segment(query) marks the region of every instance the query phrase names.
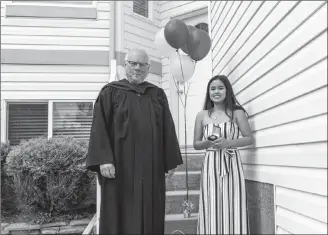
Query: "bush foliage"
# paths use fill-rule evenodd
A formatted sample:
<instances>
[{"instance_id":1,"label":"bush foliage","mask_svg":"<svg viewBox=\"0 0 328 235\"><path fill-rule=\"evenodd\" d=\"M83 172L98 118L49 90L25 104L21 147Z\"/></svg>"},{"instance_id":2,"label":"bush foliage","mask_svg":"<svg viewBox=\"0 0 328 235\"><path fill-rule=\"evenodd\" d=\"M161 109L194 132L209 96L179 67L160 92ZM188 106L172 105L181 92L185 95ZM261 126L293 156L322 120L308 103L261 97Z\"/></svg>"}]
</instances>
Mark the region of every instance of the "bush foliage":
<instances>
[{"instance_id":1,"label":"bush foliage","mask_svg":"<svg viewBox=\"0 0 328 235\"><path fill-rule=\"evenodd\" d=\"M88 143L86 140L81 140L70 137L57 137L50 139L42 137L21 142L18 146L13 146L7 158L7 173L13 177L14 181L14 189L16 194L18 206L20 210L36 211L40 212L49 213L54 215L64 213L82 204L90 189L92 180L94 179L94 175L88 172L85 168L85 161L87 153Z\"/></svg>"},{"instance_id":2,"label":"bush foliage","mask_svg":"<svg viewBox=\"0 0 328 235\"><path fill-rule=\"evenodd\" d=\"M11 147L9 143L3 143L1 142L0 150L1 158L1 206L2 212L6 212L7 213L13 209L15 202L13 199L13 182L11 177L8 177L5 166L7 157L11 149Z\"/></svg>"}]
</instances>

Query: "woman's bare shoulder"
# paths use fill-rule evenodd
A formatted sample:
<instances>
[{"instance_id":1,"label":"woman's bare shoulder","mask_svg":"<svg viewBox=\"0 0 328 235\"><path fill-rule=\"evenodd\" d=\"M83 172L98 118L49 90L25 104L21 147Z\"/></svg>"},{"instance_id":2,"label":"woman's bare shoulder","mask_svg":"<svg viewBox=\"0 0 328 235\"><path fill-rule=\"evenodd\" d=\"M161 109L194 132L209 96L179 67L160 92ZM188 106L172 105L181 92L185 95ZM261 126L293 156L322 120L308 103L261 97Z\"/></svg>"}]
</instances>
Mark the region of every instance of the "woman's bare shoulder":
<instances>
[{"instance_id":1,"label":"woman's bare shoulder","mask_svg":"<svg viewBox=\"0 0 328 235\"><path fill-rule=\"evenodd\" d=\"M207 112L207 110L201 110L201 111L197 113L197 117L195 118L199 119L202 119L203 120L205 115Z\"/></svg>"}]
</instances>

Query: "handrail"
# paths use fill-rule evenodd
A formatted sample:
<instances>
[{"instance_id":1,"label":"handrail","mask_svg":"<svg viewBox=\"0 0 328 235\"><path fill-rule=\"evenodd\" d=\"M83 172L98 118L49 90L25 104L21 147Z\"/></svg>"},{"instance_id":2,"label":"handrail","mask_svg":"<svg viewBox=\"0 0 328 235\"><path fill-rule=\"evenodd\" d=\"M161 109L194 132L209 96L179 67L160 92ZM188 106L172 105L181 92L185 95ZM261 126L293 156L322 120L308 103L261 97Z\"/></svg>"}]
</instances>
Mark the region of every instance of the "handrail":
<instances>
[{"instance_id":1,"label":"handrail","mask_svg":"<svg viewBox=\"0 0 328 235\"><path fill-rule=\"evenodd\" d=\"M87 235L92 234L92 231L94 227L97 222L97 214L95 214L91 221L89 223L85 230L83 231L82 235Z\"/></svg>"}]
</instances>

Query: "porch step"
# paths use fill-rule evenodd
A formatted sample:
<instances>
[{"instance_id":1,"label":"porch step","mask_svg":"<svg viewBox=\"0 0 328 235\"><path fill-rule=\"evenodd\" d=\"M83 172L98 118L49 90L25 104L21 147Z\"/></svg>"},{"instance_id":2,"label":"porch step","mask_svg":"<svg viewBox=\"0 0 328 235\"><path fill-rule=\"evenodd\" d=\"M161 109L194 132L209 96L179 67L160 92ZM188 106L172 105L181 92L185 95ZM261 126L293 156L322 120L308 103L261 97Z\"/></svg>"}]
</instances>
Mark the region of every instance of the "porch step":
<instances>
[{"instance_id":1,"label":"porch step","mask_svg":"<svg viewBox=\"0 0 328 235\"><path fill-rule=\"evenodd\" d=\"M176 171L172 176L172 177L166 179L166 189L167 191L178 190L185 190L186 188L186 172L182 171ZM201 171L188 171L188 186L189 190L198 190L200 189L200 185Z\"/></svg>"},{"instance_id":2,"label":"porch step","mask_svg":"<svg viewBox=\"0 0 328 235\"><path fill-rule=\"evenodd\" d=\"M192 213L190 218L186 218L185 219L183 214L174 214L166 215L165 218L165 234L196 234L198 218L198 213Z\"/></svg>"},{"instance_id":3,"label":"porch step","mask_svg":"<svg viewBox=\"0 0 328 235\"><path fill-rule=\"evenodd\" d=\"M187 160L187 161L184 153L182 153L183 164L178 167L177 170L178 171L185 171L187 165L189 171L201 171L205 154L203 153L188 153Z\"/></svg>"},{"instance_id":4,"label":"porch step","mask_svg":"<svg viewBox=\"0 0 328 235\"><path fill-rule=\"evenodd\" d=\"M166 194L165 212L167 215L172 214L179 214L183 213L184 206L182 204L185 199L186 201L186 193L185 189L180 191L167 191ZM189 190L188 199L190 201L193 203L194 207L191 211L191 213L195 213L198 212L199 205L199 195L200 191L198 190Z\"/></svg>"}]
</instances>

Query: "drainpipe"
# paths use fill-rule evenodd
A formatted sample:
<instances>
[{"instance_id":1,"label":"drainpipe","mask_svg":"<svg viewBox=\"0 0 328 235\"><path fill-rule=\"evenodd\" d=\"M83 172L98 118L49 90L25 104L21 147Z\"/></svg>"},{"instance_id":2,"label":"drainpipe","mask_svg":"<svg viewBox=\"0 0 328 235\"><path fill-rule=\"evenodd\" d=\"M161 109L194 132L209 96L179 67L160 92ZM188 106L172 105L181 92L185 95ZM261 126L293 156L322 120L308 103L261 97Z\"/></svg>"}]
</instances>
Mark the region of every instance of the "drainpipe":
<instances>
[{"instance_id":1,"label":"drainpipe","mask_svg":"<svg viewBox=\"0 0 328 235\"><path fill-rule=\"evenodd\" d=\"M109 30L109 63L110 69L109 82L117 80L116 79L116 61L115 50L116 46L115 39L116 32L115 28L116 16L116 1L110 1L110 13L109 17L110 21ZM97 197L96 202L97 206L96 217L96 233L99 234L100 211L101 199L101 190L99 182L97 176Z\"/></svg>"},{"instance_id":2,"label":"drainpipe","mask_svg":"<svg viewBox=\"0 0 328 235\"><path fill-rule=\"evenodd\" d=\"M116 9L116 2L114 1L110 1L110 13L109 17L110 21L109 30L109 63L110 69L109 82L117 80L116 79L116 68L115 47L116 47L115 40L115 35ZM98 180L98 176L97 178L97 182L96 207L96 211L95 222L93 218L91 222L92 226L94 222L95 223L96 229L96 234L99 234L100 211L101 199L101 190L100 185ZM88 225L87 229L90 229Z\"/></svg>"},{"instance_id":3,"label":"drainpipe","mask_svg":"<svg viewBox=\"0 0 328 235\"><path fill-rule=\"evenodd\" d=\"M109 31L110 33L109 38L110 36L109 44L110 42L109 49L109 53L110 71L111 69L110 75L109 82L117 80L116 79L117 69L116 57L115 53L116 49L116 43L115 39L116 31L116 24L115 26L116 18L116 1L110 1L110 26ZM117 29L120 30L122 29Z\"/></svg>"}]
</instances>

